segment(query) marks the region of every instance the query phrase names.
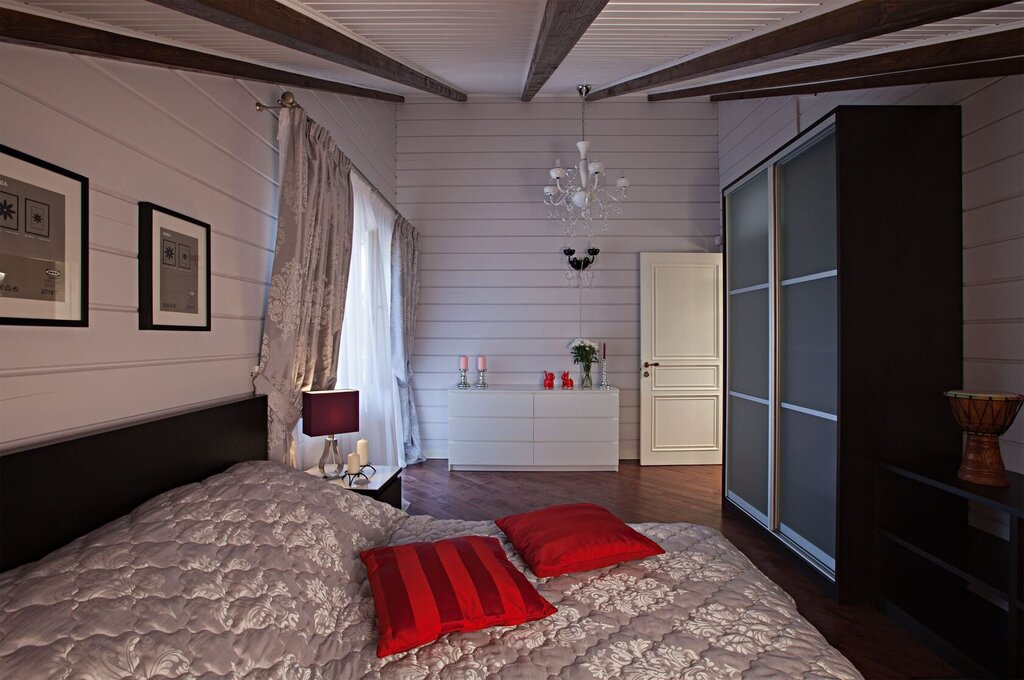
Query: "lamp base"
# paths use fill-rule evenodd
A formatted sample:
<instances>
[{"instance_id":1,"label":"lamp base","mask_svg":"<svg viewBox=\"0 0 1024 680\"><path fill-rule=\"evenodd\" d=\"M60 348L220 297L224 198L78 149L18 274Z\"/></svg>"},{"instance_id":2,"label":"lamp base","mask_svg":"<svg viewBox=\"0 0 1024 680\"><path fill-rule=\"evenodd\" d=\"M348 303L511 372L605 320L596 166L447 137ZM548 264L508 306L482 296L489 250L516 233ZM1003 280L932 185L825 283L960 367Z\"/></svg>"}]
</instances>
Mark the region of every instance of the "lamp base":
<instances>
[{"instance_id":1,"label":"lamp base","mask_svg":"<svg viewBox=\"0 0 1024 680\"><path fill-rule=\"evenodd\" d=\"M322 455L319 462L319 469L324 479L338 479L343 477L345 473L345 469L342 464L341 457L337 441L334 435L328 435L325 441ZM327 465L334 465L335 468L333 472L329 472L325 469Z\"/></svg>"}]
</instances>

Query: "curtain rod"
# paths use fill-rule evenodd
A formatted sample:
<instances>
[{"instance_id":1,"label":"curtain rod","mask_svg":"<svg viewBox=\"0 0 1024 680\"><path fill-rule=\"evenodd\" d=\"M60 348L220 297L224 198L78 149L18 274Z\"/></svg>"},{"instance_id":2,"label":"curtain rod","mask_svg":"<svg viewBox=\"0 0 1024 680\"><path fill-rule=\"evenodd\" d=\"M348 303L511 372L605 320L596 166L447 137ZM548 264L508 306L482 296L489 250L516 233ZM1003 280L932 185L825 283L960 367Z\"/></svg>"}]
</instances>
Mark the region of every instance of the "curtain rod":
<instances>
[{"instance_id":1,"label":"curtain rod","mask_svg":"<svg viewBox=\"0 0 1024 680\"><path fill-rule=\"evenodd\" d=\"M301 108L291 91L285 91L277 101L275 105L267 105L257 101L255 107L258 112L262 112L270 110L286 108L290 109L295 108ZM402 214L383 193L374 184L366 174L362 171L353 163L350 168L357 173L370 187L372 191L378 195L397 215L406 219Z\"/></svg>"}]
</instances>

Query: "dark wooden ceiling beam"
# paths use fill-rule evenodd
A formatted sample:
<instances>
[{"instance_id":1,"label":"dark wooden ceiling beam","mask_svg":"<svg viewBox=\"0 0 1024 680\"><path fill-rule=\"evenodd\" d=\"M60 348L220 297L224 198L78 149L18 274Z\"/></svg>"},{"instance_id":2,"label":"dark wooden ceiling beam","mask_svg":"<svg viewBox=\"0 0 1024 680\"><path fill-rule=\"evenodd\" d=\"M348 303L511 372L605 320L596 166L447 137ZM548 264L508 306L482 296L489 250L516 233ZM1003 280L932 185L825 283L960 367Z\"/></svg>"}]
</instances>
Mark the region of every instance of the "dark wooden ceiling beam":
<instances>
[{"instance_id":1,"label":"dark wooden ceiling beam","mask_svg":"<svg viewBox=\"0 0 1024 680\"><path fill-rule=\"evenodd\" d=\"M847 79L868 77L914 70L944 67L967 63L1014 57L1024 55L1024 29L1010 29L976 36L888 52L754 76L701 86L648 95L648 101L661 101L684 98L787 87Z\"/></svg>"},{"instance_id":2,"label":"dark wooden ceiling beam","mask_svg":"<svg viewBox=\"0 0 1024 680\"><path fill-rule=\"evenodd\" d=\"M273 0L149 0L154 3L224 27L413 88L460 102L468 100L465 93L405 65L373 48L298 11Z\"/></svg>"},{"instance_id":3,"label":"dark wooden ceiling beam","mask_svg":"<svg viewBox=\"0 0 1024 680\"><path fill-rule=\"evenodd\" d=\"M675 65L592 92L587 100L596 100L676 83L685 80L767 62L918 26L1002 5L1010 4L1010 0L860 0L850 4L779 28L773 31L722 48Z\"/></svg>"},{"instance_id":4,"label":"dark wooden ceiling beam","mask_svg":"<svg viewBox=\"0 0 1024 680\"><path fill-rule=\"evenodd\" d=\"M525 102L531 101L566 57L606 5L609 0L547 0L544 14L521 98Z\"/></svg>"},{"instance_id":5,"label":"dark wooden ceiling beam","mask_svg":"<svg viewBox=\"0 0 1024 680\"><path fill-rule=\"evenodd\" d=\"M884 87L998 77L1024 74L1024 57L1012 58L885 74L825 82L803 84L787 87L721 94L712 96L710 101L721 101L779 96L801 95Z\"/></svg>"},{"instance_id":6,"label":"dark wooden ceiling beam","mask_svg":"<svg viewBox=\"0 0 1024 680\"><path fill-rule=\"evenodd\" d=\"M278 84L393 102L403 102L405 98L394 94L294 73L133 37L0 7L0 41L103 58L221 76Z\"/></svg>"}]
</instances>

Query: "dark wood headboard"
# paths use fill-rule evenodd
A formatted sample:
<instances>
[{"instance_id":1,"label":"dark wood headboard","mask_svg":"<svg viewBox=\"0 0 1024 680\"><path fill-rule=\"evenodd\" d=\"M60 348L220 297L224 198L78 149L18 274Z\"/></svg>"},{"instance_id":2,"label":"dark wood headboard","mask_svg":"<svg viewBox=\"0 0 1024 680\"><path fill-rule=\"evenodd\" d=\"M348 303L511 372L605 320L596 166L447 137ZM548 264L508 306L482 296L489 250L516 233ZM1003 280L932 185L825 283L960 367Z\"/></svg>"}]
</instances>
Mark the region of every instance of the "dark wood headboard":
<instances>
[{"instance_id":1,"label":"dark wood headboard","mask_svg":"<svg viewBox=\"0 0 1024 680\"><path fill-rule=\"evenodd\" d=\"M39 558L78 537L126 513L160 493L216 474L239 462L267 459L267 397L260 396L2 456L0 460L0 572Z\"/></svg>"}]
</instances>

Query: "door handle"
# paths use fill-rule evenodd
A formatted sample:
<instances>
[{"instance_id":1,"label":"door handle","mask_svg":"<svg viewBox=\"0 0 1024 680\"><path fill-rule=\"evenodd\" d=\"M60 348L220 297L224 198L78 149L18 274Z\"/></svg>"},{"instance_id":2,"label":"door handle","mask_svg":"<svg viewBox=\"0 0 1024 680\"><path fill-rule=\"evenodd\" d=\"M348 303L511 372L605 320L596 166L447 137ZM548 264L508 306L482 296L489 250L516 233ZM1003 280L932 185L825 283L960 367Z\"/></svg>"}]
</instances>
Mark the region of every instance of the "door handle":
<instances>
[{"instance_id":1,"label":"door handle","mask_svg":"<svg viewBox=\"0 0 1024 680\"><path fill-rule=\"evenodd\" d=\"M645 368L654 367L660 366L660 363L656 362L646 362L646 360L643 364L644 369Z\"/></svg>"}]
</instances>

